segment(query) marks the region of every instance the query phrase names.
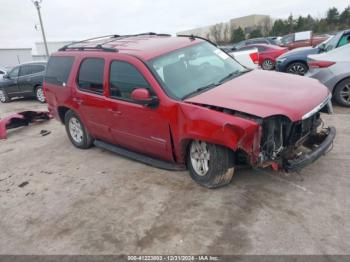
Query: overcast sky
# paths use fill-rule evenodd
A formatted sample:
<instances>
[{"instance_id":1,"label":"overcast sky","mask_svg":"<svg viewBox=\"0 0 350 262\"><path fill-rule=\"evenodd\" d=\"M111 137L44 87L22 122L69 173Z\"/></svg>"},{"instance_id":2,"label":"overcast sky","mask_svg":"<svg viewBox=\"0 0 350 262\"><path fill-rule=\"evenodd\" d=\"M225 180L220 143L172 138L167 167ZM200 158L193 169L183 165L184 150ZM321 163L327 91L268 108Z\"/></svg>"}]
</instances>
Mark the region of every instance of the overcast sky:
<instances>
[{"instance_id":1,"label":"overcast sky","mask_svg":"<svg viewBox=\"0 0 350 262\"><path fill-rule=\"evenodd\" d=\"M232 18L253 14L263 14L270 15L274 18L286 18L291 13L296 16L310 14L321 18L329 7L334 6L341 10L350 4L350 0L224 0L128 0L43 0L41 9L48 41L65 40L76 40L88 37L109 34L127 34L143 32L175 33L179 31L226 21ZM35 41L42 41L41 32L35 30L35 25L39 25L36 9L30 0L0 0L0 47L32 47Z\"/></svg>"}]
</instances>

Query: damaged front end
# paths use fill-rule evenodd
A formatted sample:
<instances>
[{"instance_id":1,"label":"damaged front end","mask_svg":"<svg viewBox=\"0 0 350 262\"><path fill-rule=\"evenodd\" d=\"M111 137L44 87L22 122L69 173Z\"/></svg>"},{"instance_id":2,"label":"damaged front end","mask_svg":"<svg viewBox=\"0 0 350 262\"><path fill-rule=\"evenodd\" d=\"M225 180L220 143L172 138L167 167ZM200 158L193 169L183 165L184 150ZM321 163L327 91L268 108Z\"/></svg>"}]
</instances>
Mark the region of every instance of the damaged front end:
<instances>
[{"instance_id":1,"label":"damaged front end","mask_svg":"<svg viewBox=\"0 0 350 262\"><path fill-rule=\"evenodd\" d=\"M317 109L310 112L303 117L302 120L295 122L290 121L286 116L275 116L264 119L262 125L262 136L260 146L260 152L258 160L258 166L266 167L271 166L275 169L281 168L288 172L294 172L299 170L315 161L321 156L325 154L331 147L336 134L335 127L325 127L320 117L320 113L325 111L329 113L332 111L331 106L328 100L327 103L320 105Z\"/></svg>"},{"instance_id":2,"label":"damaged front end","mask_svg":"<svg viewBox=\"0 0 350 262\"><path fill-rule=\"evenodd\" d=\"M2 139L6 139L7 137L7 130L17 128L23 126L27 126L32 123L40 122L49 120L52 118L49 112L27 111L23 111L25 112L20 112L6 117L1 119L0 120L0 140Z\"/></svg>"}]
</instances>

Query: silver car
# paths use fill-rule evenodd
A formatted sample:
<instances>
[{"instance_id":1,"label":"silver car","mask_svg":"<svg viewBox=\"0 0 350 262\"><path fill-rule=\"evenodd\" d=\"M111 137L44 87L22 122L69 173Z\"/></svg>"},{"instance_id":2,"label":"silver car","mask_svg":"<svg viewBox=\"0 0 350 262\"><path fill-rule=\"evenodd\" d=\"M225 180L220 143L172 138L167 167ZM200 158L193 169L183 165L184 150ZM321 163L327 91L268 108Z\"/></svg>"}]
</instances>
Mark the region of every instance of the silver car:
<instances>
[{"instance_id":1,"label":"silver car","mask_svg":"<svg viewBox=\"0 0 350 262\"><path fill-rule=\"evenodd\" d=\"M350 107L350 43L341 47L335 49L327 53L312 55L308 55L308 64L310 69L306 76L311 77L317 79L322 83L328 87L337 103L344 106Z\"/></svg>"}]
</instances>

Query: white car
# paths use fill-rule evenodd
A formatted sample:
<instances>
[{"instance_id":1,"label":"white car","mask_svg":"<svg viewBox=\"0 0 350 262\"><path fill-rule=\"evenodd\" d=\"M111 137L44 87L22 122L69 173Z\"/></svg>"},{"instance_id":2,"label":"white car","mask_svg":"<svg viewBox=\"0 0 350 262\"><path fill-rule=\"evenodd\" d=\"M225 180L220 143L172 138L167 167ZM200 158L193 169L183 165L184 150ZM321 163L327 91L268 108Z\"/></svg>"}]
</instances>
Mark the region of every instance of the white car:
<instances>
[{"instance_id":1,"label":"white car","mask_svg":"<svg viewBox=\"0 0 350 262\"><path fill-rule=\"evenodd\" d=\"M258 50L257 48L254 48L246 50L231 52L229 52L230 57L231 56L237 61L241 64L249 69L257 69L259 65L259 57Z\"/></svg>"}]
</instances>

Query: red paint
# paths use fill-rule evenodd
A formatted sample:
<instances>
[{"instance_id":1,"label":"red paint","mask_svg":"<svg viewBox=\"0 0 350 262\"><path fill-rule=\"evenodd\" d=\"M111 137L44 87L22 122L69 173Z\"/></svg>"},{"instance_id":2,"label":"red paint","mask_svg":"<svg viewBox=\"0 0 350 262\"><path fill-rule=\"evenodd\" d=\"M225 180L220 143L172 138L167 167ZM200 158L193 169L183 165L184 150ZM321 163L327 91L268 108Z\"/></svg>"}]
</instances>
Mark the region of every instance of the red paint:
<instances>
[{"instance_id":1,"label":"red paint","mask_svg":"<svg viewBox=\"0 0 350 262\"><path fill-rule=\"evenodd\" d=\"M194 40L184 37L162 37L144 36L130 38L115 42L109 46L118 48L120 52L84 51L66 51L53 54L55 56L74 56L75 60L66 87L60 87L44 82L44 87L50 113L56 118L62 120L58 110L63 109L72 109L78 114L91 135L96 138L172 162L185 163L186 146L191 139L198 139L225 146L234 150L240 149L246 151L252 164L256 163L260 150L261 126L255 121L209 109L196 104L216 105L225 108L233 109L254 115L264 117L281 114L285 115L293 121L300 120L303 114L307 113L325 99L328 94L327 89L315 80L284 74L270 72L254 71L245 74L224 84L185 101L177 101L168 97L145 64L147 60L174 50L195 44L204 41L198 39ZM113 60L125 61L135 66L148 82L159 101L159 105L153 108L136 103L112 98L109 93L109 71L110 65ZM105 59L104 91L103 96L80 91L77 87L77 74L81 61L87 57L96 57ZM147 98L143 90L134 91L134 98Z\"/></svg>"},{"instance_id":2,"label":"red paint","mask_svg":"<svg viewBox=\"0 0 350 262\"><path fill-rule=\"evenodd\" d=\"M308 61L308 66L311 68L326 68L335 64L337 62L327 61Z\"/></svg>"},{"instance_id":3,"label":"red paint","mask_svg":"<svg viewBox=\"0 0 350 262\"><path fill-rule=\"evenodd\" d=\"M249 45L249 47L256 48L260 51L258 53L259 65L261 66L265 60L270 60L274 63L276 62L276 58L288 51L288 48L285 48L274 45L260 44L256 44L252 45Z\"/></svg>"},{"instance_id":4,"label":"red paint","mask_svg":"<svg viewBox=\"0 0 350 262\"><path fill-rule=\"evenodd\" d=\"M131 98L136 101L149 101L151 98L150 94L148 90L144 88L137 88L139 89L135 89L131 94Z\"/></svg>"},{"instance_id":5,"label":"red paint","mask_svg":"<svg viewBox=\"0 0 350 262\"><path fill-rule=\"evenodd\" d=\"M51 117L49 113L50 112L43 112L27 111L23 111L25 112L21 112L13 114L4 118L0 119L0 140L2 139L6 139L7 137L7 129L10 129L22 126L26 126L30 124L30 123L39 122L45 120L49 120Z\"/></svg>"}]
</instances>

